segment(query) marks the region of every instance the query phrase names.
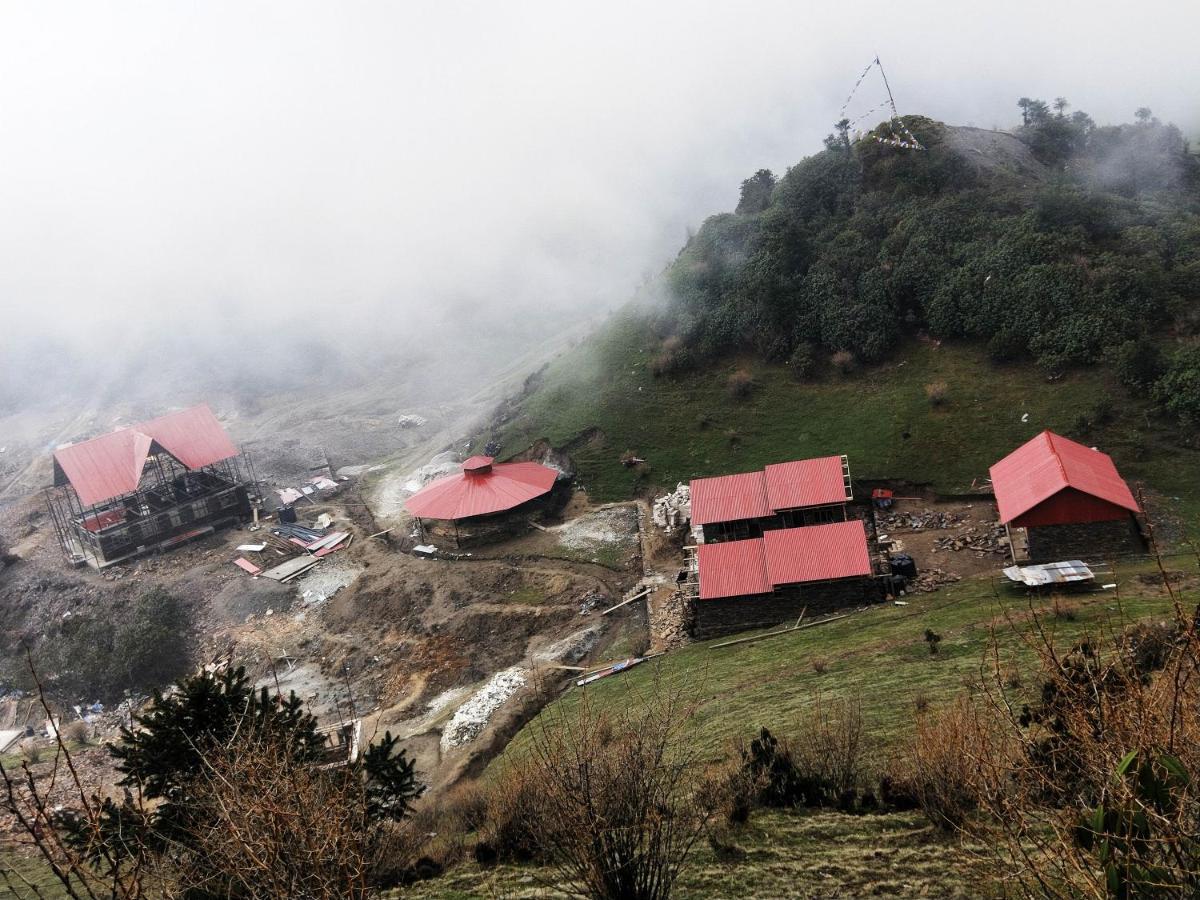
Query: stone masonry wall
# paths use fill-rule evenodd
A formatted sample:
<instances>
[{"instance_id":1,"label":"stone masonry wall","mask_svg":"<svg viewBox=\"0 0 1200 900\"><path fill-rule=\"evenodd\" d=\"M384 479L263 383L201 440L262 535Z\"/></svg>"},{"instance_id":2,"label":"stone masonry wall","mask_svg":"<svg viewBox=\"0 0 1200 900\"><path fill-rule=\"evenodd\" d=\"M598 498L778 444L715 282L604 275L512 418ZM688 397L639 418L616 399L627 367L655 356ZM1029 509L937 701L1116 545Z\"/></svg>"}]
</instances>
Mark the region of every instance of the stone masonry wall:
<instances>
[{"instance_id":1,"label":"stone masonry wall","mask_svg":"<svg viewBox=\"0 0 1200 900\"><path fill-rule=\"evenodd\" d=\"M1099 563L1115 557L1144 553L1146 549L1134 519L1130 517L1121 520L1042 526L1032 526L1027 529L1030 562L1041 563L1079 559L1085 562Z\"/></svg>"},{"instance_id":2,"label":"stone masonry wall","mask_svg":"<svg viewBox=\"0 0 1200 900\"><path fill-rule=\"evenodd\" d=\"M693 634L696 639L701 640L753 629L795 622L806 608L805 620L877 601L879 596L875 580L871 578L855 578L837 581L788 586L768 595L694 601Z\"/></svg>"}]
</instances>

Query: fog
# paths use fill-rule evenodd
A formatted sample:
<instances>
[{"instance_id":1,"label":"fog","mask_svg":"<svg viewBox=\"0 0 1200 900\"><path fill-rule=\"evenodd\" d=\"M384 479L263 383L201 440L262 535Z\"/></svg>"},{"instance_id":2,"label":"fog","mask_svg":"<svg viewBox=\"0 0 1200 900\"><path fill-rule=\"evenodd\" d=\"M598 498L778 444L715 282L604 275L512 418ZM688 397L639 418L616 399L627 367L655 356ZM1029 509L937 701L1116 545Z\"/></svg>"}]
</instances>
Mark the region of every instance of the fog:
<instances>
[{"instance_id":1,"label":"fog","mask_svg":"<svg viewBox=\"0 0 1200 900\"><path fill-rule=\"evenodd\" d=\"M1017 96L1066 97L1101 123L1126 120L1143 104L1195 136L1200 99L1200 10L1181 2L972 4L868 2L857 4L568 3L238 2L7 3L0 7L0 348L8 386L96 384L118 370L171 367L209 376L235 344L240 367L254 359L264 379L294 350L324 357L328 378L372 358L435 359L480 376L534 342L623 302L678 251L689 227L735 204L739 181L761 166L779 171L819 148L855 79L876 52L883 57L900 109L960 124L1008 128L1018 121ZM869 81L855 100L858 112L882 98L881 86Z\"/></svg>"}]
</instances>

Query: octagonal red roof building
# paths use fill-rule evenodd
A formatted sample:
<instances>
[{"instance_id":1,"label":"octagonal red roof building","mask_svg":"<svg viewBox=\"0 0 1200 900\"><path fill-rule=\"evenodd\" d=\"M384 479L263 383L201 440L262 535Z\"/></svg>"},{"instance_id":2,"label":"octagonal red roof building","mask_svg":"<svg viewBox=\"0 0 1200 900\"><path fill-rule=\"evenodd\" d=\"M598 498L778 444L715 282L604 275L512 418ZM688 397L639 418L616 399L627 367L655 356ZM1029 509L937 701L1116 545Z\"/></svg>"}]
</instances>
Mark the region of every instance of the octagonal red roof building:
<instances>
[{"instance_id":1,"label":"octagonal red roof building","mask_svg":"<svg viewBox=\"0 0 1200 900\"><path fill-rule=\"evenodd\" d=\"M557 470L532 462L495 463L490 456L472 456L463 463L462 471L433 481L407 499L404 504L409 513L418 518L454 521L505 512L547 494L553 487L558 476Z\"/></svg>"}]
</instances>

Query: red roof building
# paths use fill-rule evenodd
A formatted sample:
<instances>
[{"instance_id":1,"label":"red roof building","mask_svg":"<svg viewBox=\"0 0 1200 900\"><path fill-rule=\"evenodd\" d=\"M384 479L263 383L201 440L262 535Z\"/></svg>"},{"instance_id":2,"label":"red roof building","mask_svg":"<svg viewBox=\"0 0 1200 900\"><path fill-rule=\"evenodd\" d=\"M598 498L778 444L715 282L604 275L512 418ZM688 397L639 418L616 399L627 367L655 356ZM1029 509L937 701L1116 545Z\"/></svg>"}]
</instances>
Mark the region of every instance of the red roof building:
<instances>
[{"instance_id":1,"label":"red roof building","mask_svg":"<svg viewBox=\"0 0 1200 900\"><path fill-rule=\"evenodd\" d=\"M55 485L71 484L85 508L137 491L146 463L150 456L165 452L189 470L195 470L238 456L238 450L207 405L201 405L60 448L53 452Z\"/></svg>"},{"instance_id":2,"label":"red roof building","mask_svg":"<svg viewBox=\"0 0 1200 900\"><path fill-rule=\"evenodd\" d=\"M100 567L213 531L217 527L250 517L249 486L238 465L239 452L208 406L201 405L56 449L53 453L54 486L48 490L48 504L65 557L72 563L85 562Z\"/></svg>"},{"instance_id":3,"label":"red roof building","mask_svg":"<svg viewBox=\"0 0 1200 900\"><path fill-rule=\"evenodd\" d=\"M406 500L405 507L416 518L454 521L506 512L545 495L552 489L558 476L557 470L532 462L495 463L490 456L474 456L465 461L461 472L431 482Z\"/></svg>"},{"instance_id":4,"label":"red roof building","mask_svg":"<svg viewBox=\"0 0 1200 900\"><path fill-rule=\"evenodd\" d=\"M844 506L852 497L848 464L845 456L829 456L768 465L762 471L696 479L690 482L691 520L693 526L703 529L705 542L754 537L769 529L822 523L845 518Z\"/></svg>"},{"instance_id":5,"label":"red roof building","mask_svg":"<svg viewBox=\"0 0 1200 900\"><path fill-rule=\"evenodd\" d=\"M865 529L862 520L853 519L848 521L803 527L768 531L760 538L700 545L697 549L699 573L699 597L701 601L739 597L746 598L768 594L786 586L869 577L872 570Z\"/></svg>"},{"instance_id":6,"label":"red roof building","mask_svg":"<svg viewBox=\"0 0 1200 900\"><path fill-rule=\"evenodd\" d=\"M1131 490L1119 474L1111 456L1048 431L1044 431L991 467L990 471L1001 523L1019 526L1065 524L1073 522L1123 519L1140 510Z\"/></svg>"},{"instance_id":7,"label":"red roof building","mask_svg":"<svg viewBox=\"0 0 1200 900\"><path fill-rule=\"evenodd\" d=\"M1112 555L1142 549L1134 516L1140 511L1136 500L1109 455L1046 430L991 467L990 472L1001 523L1013 528L1026 529L1027 559L1037 562ZM1014 560L1021 555L1017 543L1013 543Z\"/></svg>"}]
</instances>

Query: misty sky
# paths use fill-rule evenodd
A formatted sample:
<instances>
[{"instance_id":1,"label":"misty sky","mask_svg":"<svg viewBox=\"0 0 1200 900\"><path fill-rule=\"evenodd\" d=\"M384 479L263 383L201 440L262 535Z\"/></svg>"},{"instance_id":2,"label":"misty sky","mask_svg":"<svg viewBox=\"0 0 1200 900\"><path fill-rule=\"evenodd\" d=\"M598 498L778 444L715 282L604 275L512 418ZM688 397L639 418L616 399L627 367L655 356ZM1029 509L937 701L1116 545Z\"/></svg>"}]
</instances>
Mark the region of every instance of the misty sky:
<instances>
[{"instance_id":1,"label":"misty sky","mask_svg":"<svg viewBox=\"0 0 1200 900\"><path fill-rule=\"evenodd\" d=\"M421 328L451 344L463 317L553 316L619 303L647 273L661 269L704 215L734 206L738 182L762 165L779 170L818 149L852 83L876 51L884 58L901 109L961 124L1011 126L1017 96L1066 96L1101 122L1128 118L1142 104L1196 136L1200 122L1200 6L1186 2L887 3L683 3L213 2L4 2L0 20L0 348L47 329L92 341L119 334L136 343L154 310L169 310L171 327L212 332L321 321L336 332L362 330L377 338ZM882 97L872 83L866 102Z\"/></svg>"}]
</instances>

